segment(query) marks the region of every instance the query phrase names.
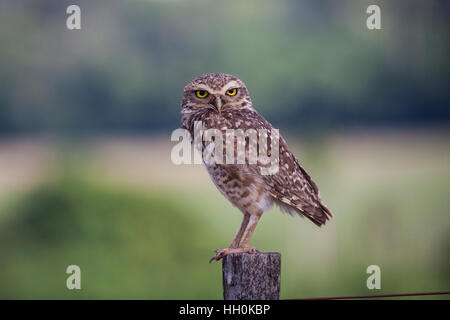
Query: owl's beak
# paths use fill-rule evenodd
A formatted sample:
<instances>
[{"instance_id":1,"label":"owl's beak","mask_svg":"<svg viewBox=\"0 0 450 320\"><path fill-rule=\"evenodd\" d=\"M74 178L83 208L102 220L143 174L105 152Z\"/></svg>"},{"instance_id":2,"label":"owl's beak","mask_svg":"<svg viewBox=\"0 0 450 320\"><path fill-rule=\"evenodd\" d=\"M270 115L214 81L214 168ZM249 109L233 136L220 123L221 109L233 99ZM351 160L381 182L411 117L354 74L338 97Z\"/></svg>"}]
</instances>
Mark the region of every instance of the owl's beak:
<instances>
[{"instance_id":1,"label":"owl's beak","mask_svg":"<svg viewBox=\"0 0 450 320\"><path fill-rule=\"evenodd\" d=\"M218 111L219 112L221 111L222 105L222 101L220 97L221 96L216 96L213 102L214 105Z\"/></svg>"}]
</instances>

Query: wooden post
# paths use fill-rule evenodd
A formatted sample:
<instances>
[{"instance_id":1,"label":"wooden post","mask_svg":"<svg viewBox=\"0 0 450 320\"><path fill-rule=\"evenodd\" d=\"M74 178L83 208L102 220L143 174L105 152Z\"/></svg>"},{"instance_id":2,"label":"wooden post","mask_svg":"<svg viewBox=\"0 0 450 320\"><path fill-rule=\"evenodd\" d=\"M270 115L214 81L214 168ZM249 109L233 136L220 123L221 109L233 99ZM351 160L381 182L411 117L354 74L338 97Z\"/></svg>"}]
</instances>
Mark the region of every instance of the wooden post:
<instances>
[{"instance_id":1,"label":"wooden post","mask_svg":"<svg viewBox=\"0 0 450 320\"><path fill-rule=\"evenodd\" d=\"M247 253L239 254L231 254L223 258L222 268L223 276L223 294L225 300L278 300L280 296L280 291L281 253L259 253L251 254Z\"/></svg>"}]
</instances>

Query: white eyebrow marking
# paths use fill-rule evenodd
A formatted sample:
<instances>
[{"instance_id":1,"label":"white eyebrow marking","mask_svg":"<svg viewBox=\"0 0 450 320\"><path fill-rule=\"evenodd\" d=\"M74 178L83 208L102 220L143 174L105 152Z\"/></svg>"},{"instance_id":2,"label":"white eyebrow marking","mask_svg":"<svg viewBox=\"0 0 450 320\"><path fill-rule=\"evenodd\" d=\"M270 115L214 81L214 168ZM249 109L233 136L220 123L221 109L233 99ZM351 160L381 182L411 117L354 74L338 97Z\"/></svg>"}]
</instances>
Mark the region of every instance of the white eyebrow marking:
<instances>
[{"instance_id":1,"label":"white eyebrow marking","mask_svg":"<svg viewBox=\"0 0 450 320\"><path fill-rule=\"evenodd\" d=\"M225 94L226 91L232 88L239 88L241 85L236 81L234 80L232 80L226 84L221 90L213 90L208 86L204 84L199 84L194 86L193 89L194 91L199 90L203 90L207 91L211 94Z\"/></svg>"},{"instance_id":2,"label":"white eyebrow marking","mask_svg":"<svg viewBox=\"0 0 450 320\"><path fill-rule=\"evenodd\" d=\"M238 87L240 87L240 85L237 81L233 80L226 84L222 89L222 92L220 93L225 93L228 89Z\"/></svg>"},{"instance_id":3,"label":"white eyebrow marking","mask_svg":"<svg viewBox=\"0 0 450 320\"><path fill-rule=\"evenodd\" d=\"M211 87L210 89L209 87L205 85L199 84L200 85L195 85L197 86L193 87L193 90L204 90L209 92L212 93Z\"/></svg>"}]
</instances>

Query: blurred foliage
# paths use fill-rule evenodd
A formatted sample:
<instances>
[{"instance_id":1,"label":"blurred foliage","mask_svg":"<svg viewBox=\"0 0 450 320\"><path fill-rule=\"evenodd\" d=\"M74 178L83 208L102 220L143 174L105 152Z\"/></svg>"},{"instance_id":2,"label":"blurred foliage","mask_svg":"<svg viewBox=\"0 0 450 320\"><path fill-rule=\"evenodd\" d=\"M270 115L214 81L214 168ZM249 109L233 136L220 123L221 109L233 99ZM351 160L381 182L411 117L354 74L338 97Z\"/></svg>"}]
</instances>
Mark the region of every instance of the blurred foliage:
<instances>
[{"instance_id":1,"label":"blurred foliage","mask_svg":"<svg viewBox=\"0 0 450 320\"><path fill-rule=\"evenodd\" d=\"M348 126L448 123L450 119L449 97L447 87L450 79L449 56L449 3L445 1L361 1L357 0L333 1L272 1L268 0L236 1L159 1L155 0L111 1L77 1L82 10L82 30L69 32L65 27L66 9L71 1L51 1L4 0L0 4L0 83L0 133L42 132L68 132L82 134L90 132L152 131L172 129L178 126L180 97L185 84L198 75L210 72L224 72L233 74L244 80L249 88L256 106L274 125L307 131L325 131ZM367 5L375 3L382 7L382 31L368 31L365 24Z\"/></svg>"},{"instance_id":2,"label":"blurred foliage","mask_svg":"<svg viewBox=\"0 0 450 320\"><path fill-rule=\"evenodd\" d=\"M42 186L22 199L13 210L14 214L0 225L0 298L70 298L194 298L204 296L220 297L215 287L220 285L220 274L203 272L208 266L206 259L200 259L199 254L212 251L203 240L204 236L200 231L202 222L183 213L196 210L192 207L185 205L181 199L177 200L156 192L149 195L138 192L126 191L104 185L96 185L83 178L67 177L56 183ZM82 272L82 291L69 291L65 286L65 280L68 276L64 272L69 264L79 265Z\"/></svg>"}]
</instances>

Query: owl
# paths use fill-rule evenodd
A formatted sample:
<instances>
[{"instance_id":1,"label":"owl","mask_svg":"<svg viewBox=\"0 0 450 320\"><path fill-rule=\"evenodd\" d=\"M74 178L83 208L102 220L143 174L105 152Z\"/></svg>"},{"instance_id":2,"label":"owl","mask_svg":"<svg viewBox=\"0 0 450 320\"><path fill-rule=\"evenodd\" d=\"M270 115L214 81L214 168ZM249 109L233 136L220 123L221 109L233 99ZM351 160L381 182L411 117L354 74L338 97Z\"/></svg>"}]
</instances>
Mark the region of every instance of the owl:
<instances>
[{"instance_id":1,"label":"owl","mask_svg":"<svg viewBox=\"0 0 450 320\"><path fill-rule=\"evenodd\" d=\"M322 226L333 214L321 199L318 187L291 151L283 137L279 134L277 146L278 150L277 169L273 174L262 174L261 169L262 164L258 162L251 164L248 160L248 146L244 149L246 162L238 163L204 161L205 166L213 182L221 193L236 207L243 213L242 221L233 240L228 248L215 250L215 254L210 261L219 260L228 254L237 253L256 253L260 250L248 244L263 213L274 205L278 205L283 211L292 215L297 214L307 218L318 226ZM220 73L213 73L203 75L191 81L184 89L181 105L181 127L189 131L193 143L196 125L200 124L202 130L217 129L225 137L227 130L264 130L269 133L274 132L275 128L255 110L245 84L238 78L228 74ZM202 139L195 147L201 152L208 148L214 141ZM220 150L214 152L223 152L224 157L228 156L226 148L231 146L237 148L237 139ZM266 151L270 154L272 150L269 146ZM245 137L245 143L249 143L249 137ZM259 149L260 147L261 141L257 141Z\"/></svg>"}]
</instances>

